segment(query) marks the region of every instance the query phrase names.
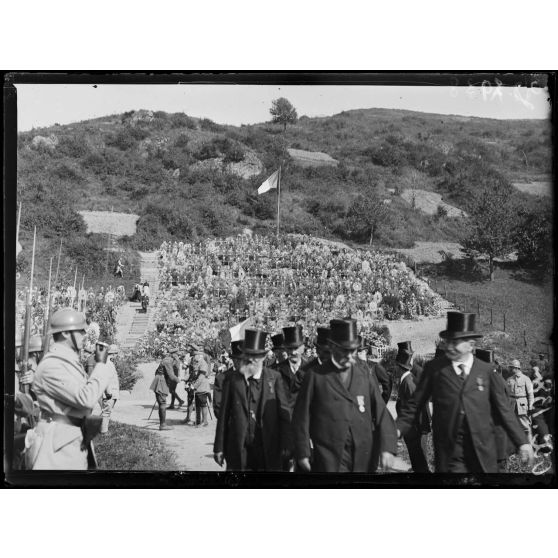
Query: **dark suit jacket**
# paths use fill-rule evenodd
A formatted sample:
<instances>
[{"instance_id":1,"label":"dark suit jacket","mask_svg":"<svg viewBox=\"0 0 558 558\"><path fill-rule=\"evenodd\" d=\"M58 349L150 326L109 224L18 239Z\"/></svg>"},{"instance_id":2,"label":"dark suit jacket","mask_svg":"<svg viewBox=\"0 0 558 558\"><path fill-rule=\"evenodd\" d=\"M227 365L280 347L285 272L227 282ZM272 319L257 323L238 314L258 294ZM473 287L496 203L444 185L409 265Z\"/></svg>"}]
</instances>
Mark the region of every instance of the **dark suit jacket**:
<instances>
[{"instance_id":1,"label":"dark suit jacket","mask_svg":"<svg viewBox=\"0 0 558 558\"><path fill-rule=\"evenodd\" d=\"M213 407L215 416L218 420L219 417L222 397L222 392L224 383L226 378L233 371L231 370L219 371L215 376L213 388Z\"/></svg>"},{"instance_id":2,"label":"dark suit jacket","mask_svg":"<svg viewBox=\"0 0 558 558\"><path fill-rule=\"evenodd\" d=\"M314 448L312 470L316 472L338 472L345 443L348 437L350 427L354 442L354 470L358 472L368 472L374 469L373 456L373 444L378 443L381 451L396 453L397 436L394 422L382 399L378 385L371 377L368 369L358 363L353 366L351 382L348 389L344 387L339 377L339 372L330 360L321 366L317 366L307 369L294 409L293 420L296 459L311 457L310 444L311 439ZM359 398L364 402L364 413L359 408ZM376 438L375 431L379 434Z\"/></svg>"},{"instance_id":3,"label":"dark suit jacket","mask_svg":"<svg viewBox=\"0 0 558 558\"><path fill-rule=\"evenodd\" d=\"M168 388L172 391L175 389L179 381L179 379L177 375L178 371L178 362L170 356L166 356L161 363L164 368L164 375Z\"/></svg>"},{"instance_id":4,"label":"dark suit jacket","mask_svg":"<svg viewBox=\"0 0 558 558\"><path fill-rule=\"evenodd\" d=\"M295 375L291 371L289 361L287 360L278 365L277 370L281 376L281 377L291 416L294 409L297 396L301 386L305 371L302 366L298 370Z\"/></svg>"},{"instance_id":5,"label":"dark suit jacket","mask_svg":"<svg viewBox=\"0 0 558 558\"><path fill-rule=\"evenodd\" d=\"M390 376L382 366L379 363L369 362L367 364L372 372L376 375L378 382L382 388L382 392L381 396L386 404L389 400L391 395L393 383Z\"/></svg>"},{"instance_id":6,"label":"dark suit jacket","mask_svg":"<svg viewBox=\"0 0 558 558\"><path fill-rule=\"evenodd\" d=\"M396 404L395 406L398 418L401 415L402 409L408 405L416 389L416 379L412 372L400 382ZM416 433L419 434L425 434L430 432L431 428L430 424L431 418L429 406L427 402L421 411L418 418L415 423Z\"/></svg>"},{"instance_id":7,"label":"dark suit jacket","mask_svg":"<svg viewBox=\"0 0 558 558\"><path fill-rule=\"evenodd\" d=\"M397 426L403 434L407 433L412 427L429 398L432 398L433 408L432 424L436 472L446 472L454 450L457 432L462 416L460 412L462 408L467 420L477 458L484 473L497 473L497 452L495 430L495 420L499 420L516 447L528 442L513 412L510 408L502 378L493 372L493 366L475 358L469 375L464 385L453 369L450 359L442 357L426 363L421 379L413 396L401 410L401 414L397 419Z\"/></svg>"},{"instance_id":8,"label":"dark suit jacket","mask_svg":"<svg viewBox=\"0 0 558 558\"><path fill-rule=\"evenodd\" d=\"M227 470L245 470L247 462L245 443L249 420L246 390L246 381L243 375L236 371L227 372L224 383L214 445L214 452L223 452L227 465ZM272 471L282 471L281 451L291 445L289 435L290 414L281 379L279 373L273 370L264 368L261 377L262 381L261 400L258 409L257 421L261 425L266 469Z\"/></svg>"}]
</instances>

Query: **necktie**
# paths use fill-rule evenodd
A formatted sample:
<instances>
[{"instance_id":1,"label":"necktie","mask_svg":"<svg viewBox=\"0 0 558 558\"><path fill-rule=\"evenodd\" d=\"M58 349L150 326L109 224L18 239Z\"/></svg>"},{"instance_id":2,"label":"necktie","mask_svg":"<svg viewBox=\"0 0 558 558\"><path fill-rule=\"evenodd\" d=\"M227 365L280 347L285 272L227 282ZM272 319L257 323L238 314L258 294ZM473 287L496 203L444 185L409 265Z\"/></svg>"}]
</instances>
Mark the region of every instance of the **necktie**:
<instances>
[{"instance_id":1,"label":"necktie","mask_svg":"<svg viewBox=\"0 0 558 558\"><path fill-rule=\"evenodd\" d=\"M457 366L461 370L460 379L463 381L461 382L465 382L466 378L466 369L465 364L461 364Z\"/></svg>"}]
</instances>

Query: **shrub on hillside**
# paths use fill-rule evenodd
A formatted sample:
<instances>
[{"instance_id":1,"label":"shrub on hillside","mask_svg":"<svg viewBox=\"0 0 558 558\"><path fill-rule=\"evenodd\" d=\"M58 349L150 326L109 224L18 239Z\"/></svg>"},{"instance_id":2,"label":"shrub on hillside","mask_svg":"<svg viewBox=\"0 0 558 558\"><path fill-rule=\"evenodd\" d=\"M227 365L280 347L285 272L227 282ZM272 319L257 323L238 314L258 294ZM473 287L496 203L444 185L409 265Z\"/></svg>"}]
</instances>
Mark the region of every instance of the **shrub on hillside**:
<instances>
[{"instance_id":1,"label":"shrub on hillside","mask_svg":"<svg viewBox=\"0 0 558 558\"><path fill-rule=\"evenodd\" d=\"M190 140L189 136L186 134L182 133L177 136L177 137L174 142L174 146L181 149L185 148L188 144Z\"/></svg>"},{"instance_id":2,"label":"shrub on hillside","mask_svg":"<svg viewBox=\"0 0 558 558\"><path fill-rule=\"evenodd\" d=\"M195 158L199 160L205 160L219 157L219 152L214 142L205 142L201 146L194 155Z\"/></svg>"},{"instance_id":3,"label":"shrub on hillside","mask_svg":"<svg viewBox=\"0 0 558 558\"><path fill-rule=\"evenodd\" d=\"M205 131L216 132L221 132L225 130L225 127L214 122L210 119L206 118L204 118L200 120L200 125L201 129Z\"/></svg>"},{"instance_id":4,"label":"shrub on hillside","mask_svg":"<svg viewBox=\"0 0 558 558\"><path fill-rule=\"evenodd\" d=\"M171 123L171 128L181 128L196 129L197 127L196 121L192 118L183 113L175 113L169 117L170 125Z\"/></svg>"},{"instance_id":5,"label":"shrub on hillside","mask_svg":"<svg viewBox=\"0 0 558 558\"><path fill-rule=\"evenodd\" d=\"M86 141L84 136L70 135L60 135L59 142L55 152L59 155L64 155L72 158L79 159L86 157L90 154L90 149Z\"/></svg>"},{"instance_id":6,"label":"shrub on hillside","mask_svg":"<svg viewBox=\"0 0 558 558\"><path fill-rule=\"evenodd\" d=\"M133 132L134 128L130 126L127 126L114 133L109 134L105 139L105 143L107 146L114 147L122 151L127 151L132 149L136 147L138 140L133 136Z\"/></svg>"}]
</instances>

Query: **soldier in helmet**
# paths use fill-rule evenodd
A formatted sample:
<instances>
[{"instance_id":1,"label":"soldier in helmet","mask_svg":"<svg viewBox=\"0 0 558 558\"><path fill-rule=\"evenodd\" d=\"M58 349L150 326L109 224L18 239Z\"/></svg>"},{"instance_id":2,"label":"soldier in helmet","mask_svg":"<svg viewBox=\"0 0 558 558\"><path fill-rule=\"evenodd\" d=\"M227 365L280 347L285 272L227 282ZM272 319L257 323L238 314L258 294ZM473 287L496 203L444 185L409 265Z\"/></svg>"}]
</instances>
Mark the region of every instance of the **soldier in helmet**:
<instances>
[{"instance_id":1,"label":"soldier in helmet","mask_svg":"<svg viewBox=\"0 0 558 558\"><path fill-rule=\"evenodd\" d=\"M95 467L94 452L86 418L90 416L101 395L108 387L110 376L110 370L106 363L108 356L107 345L97 344L95 351L96 366L89 378L79 360L79 356L85 337L86 323L84 314L65 307L52 315L48 333L53 335L53 345L38 365L33 384L33 388L41 410L40 420L35 429L27 432L26 447L26 465L28 469L83 470Z\"/></svg>"}]
</instances>

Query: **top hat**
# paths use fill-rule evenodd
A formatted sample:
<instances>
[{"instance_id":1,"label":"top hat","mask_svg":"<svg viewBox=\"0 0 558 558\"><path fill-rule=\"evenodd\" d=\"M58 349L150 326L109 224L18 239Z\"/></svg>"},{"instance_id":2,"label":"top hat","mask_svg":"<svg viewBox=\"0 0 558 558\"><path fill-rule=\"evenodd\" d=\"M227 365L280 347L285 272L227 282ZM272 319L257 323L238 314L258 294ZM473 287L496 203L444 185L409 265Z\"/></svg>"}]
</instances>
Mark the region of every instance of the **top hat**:
<instances>
[{"instance_id":1,"label":"top hat","mask_svg":"<svg viewBox=\"0 0 558 558\"><path fill-rule=\"evenodd\" d=\"M323 347L327 346L328 338L330 334L330 328L322 327L318 327L317 330L317 337L315 343L318 347Z\"/></svg>"},{"instance_id":2,"label":"top hat","mask_svg":"<svg viewBox=\"0 0 558 558\"><path fill-rule=\"evenodd\" d=\"M413 350L411 346L411 341L405 341L397 343L398 347L398 352L405 351L409 353L413 353Z\"/></svg>"},{"instance_id":3,"label":"top hat","mask_svg":"<svg viewBox=\"0 0 558 558\"><path fill-rule=\"evenodd\" d=\"M447 328L439 334L441 338L448 339L475 338L479 338L483 336L482 334L475 331L475 322L476 314L472 313L465 313L454 311L447 312Z\"/></svg>"},{"instance_id":4,"label":"top hat","mask_svg":"<svg viewBox=\"0 0 558 558\"><path fill-rule=\"evenodd\" d=\"M304 338L302 332L302 326L297 325L293 326L283 327L284 343L284 347L290 349L294 349L299 347L304 344Z\"/></svg>"},{"instance_id":5,"label":"top hat","mask_svg":"<svg viewBox=\"0 0 558 558\"><path fill-rule=\"evenodd\" d=\"M242 345L243 341L239 340L240 341L235 341L231 342L231 349L230 353L232 357L238 357L242 355Z\"/></svg>"},{"instance_id":6,"label":"top hat","mask_svg":"<svg viewBox=\"0 0 558 558\"><path fill-rule=\"evenodd\" d=\"M272 335L271 338L273 345L272 349L275 350L284 348L284 344L285 340L283 333L277 333L279 334Z\"/></svg>"},{"instance_id":7,"label":"top hat","mask_svg":"<svg viewBox=\"0 0 558 558\"><path fill-rule=\"evenodd\" d=\"M264 355L267 353L266 344L267 334L265 331L257 329L245 329L245 338L242 347L242 352L247 355Z\"/></svg>"},{"instance_id":8,"label":"top hat","mask_svg":"<svg viewBox=\"0 0 558 558\"><path fill-rule=\"evenodd\" d=\"M477 348L475 351L475 356L479 359L485 362L490 363L494 363L494 351L492 350Z\"/></svg>"},{"instance_id":9,"label":"top hat","mask_svg":"<svg viewBox=\"0 0 558 558\"><path fill-rule=\"evenodd\" d=\"M395 360L397 364L406 370L411 370L412 368L411 362L413 353L403 349L398 351L397 355Z\"/></svg>"},{"instance_id":10,"label":"top hat","mask_svg":"<svg viewBox=\"0 0 558 558\"><path fill-rule=\"evenodd\" d=\"M353 350L359 348L360 342L357 333L357 324L356 320L348 319L334 319L330 321L330 332L329 341L334 344L345 349Z\"/></svg>"}]
</instances>

